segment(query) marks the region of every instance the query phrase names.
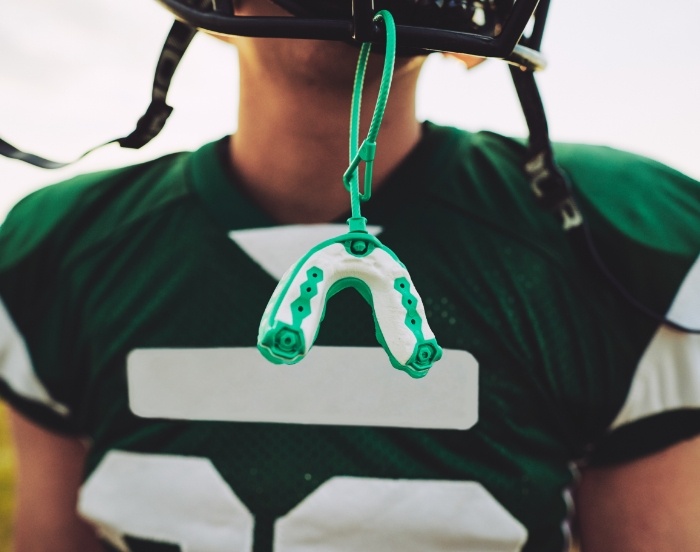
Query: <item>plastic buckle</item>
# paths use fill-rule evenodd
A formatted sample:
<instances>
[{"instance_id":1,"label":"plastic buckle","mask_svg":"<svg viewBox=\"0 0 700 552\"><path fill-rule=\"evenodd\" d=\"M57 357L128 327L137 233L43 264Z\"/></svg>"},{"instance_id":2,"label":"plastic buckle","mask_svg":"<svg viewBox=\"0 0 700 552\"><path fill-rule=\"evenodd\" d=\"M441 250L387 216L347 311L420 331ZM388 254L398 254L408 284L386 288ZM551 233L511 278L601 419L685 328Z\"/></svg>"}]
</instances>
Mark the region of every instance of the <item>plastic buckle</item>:
<instances>
[{"instance_id":1,"label":"plastic buckle","mask_svg":"<svg viewBox=\"0 0 700 552\"><path fill-rule=\"evenodd\" d=\"M564 230L569 230L583 224L583 217L573 197L571 183L563 172L555 165L550 152L540 152L527 162L524 166L525 171L530 179L530 186L539 204L543 209L554 212L560 215Z\"/></svg>"},{"instance_id":2,"label":"plastic buckle","mask_svg":"<svg viewBox=\"0 0 700 552\"><path fill-rule=\"evenodd\" d=\"M360 163L365 161L365 171L364 190L359 195L360 201L368 201L371 197L371 188L373 165L376 153L376 143L365 139L362 143L357 153L346 170L343 176L343 182L347 191L351 192L353 179Z\"/></svg>"},{"instance_id":3,"label":"plastic buckle","mask_svg":"<svg viewBox=\"0 0 700 552\"><path fill-rule=\"evenodd\" d=\"M559 213L562 218L563 228L566 232L583 224L583 217L573 197L570 197L559 205Z\"/></svg>"},{"instance_id":4,"label":"plastic buckle","mask_svg":"<svg viewBox=\"0 0 700 552\"><path fill-rule=\"evenodd\" d=\"M352 0L353 34L353 39L362 42L371 42L374 37L376 40L374 17L375 13L374 0Z\"/></svg>"}]
</instances>

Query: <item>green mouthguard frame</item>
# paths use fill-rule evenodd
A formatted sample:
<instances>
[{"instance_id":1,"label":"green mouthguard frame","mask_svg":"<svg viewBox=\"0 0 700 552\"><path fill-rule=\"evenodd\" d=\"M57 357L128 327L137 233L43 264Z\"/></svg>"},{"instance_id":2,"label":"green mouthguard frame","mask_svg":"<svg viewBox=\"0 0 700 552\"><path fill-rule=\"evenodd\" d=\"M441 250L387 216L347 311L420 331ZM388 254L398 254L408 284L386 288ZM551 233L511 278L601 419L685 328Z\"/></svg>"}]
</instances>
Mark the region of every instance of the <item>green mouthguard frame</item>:
<instances>
[{"instance_id":1,"label":"green mouthguard frame","mask_svg":"<svg viewBox=\"0 0 700 552\"><path fill-rule=\"evenodd\" d=\"M351 199L351 216L347 233L323 242L313 248L291 267L279 282L263 314L258 335L258 348L269 361L278 364L295 364L304 358L314 343L329 299L338 292L349 287L356 289L372 308L377 340L386 351L392 365L415 378L423 377L442 356L442 350L428 324L423 304L406 268L394 253L366 230L366 219L360 215L360 204L371 197L372 168L376 149L376 139L385 109L393 73L396 45L395 25L390 12L383 10L376 14L375 20L383 20L387 33L385 62L377 102L367 137L358 149L361 94L371 43L362 44L355 80L351 112L350 139L350 164L342 179ZM364 192L360 194L358 171L360 162L365 162Z\"/></svg>"}]
</instances>

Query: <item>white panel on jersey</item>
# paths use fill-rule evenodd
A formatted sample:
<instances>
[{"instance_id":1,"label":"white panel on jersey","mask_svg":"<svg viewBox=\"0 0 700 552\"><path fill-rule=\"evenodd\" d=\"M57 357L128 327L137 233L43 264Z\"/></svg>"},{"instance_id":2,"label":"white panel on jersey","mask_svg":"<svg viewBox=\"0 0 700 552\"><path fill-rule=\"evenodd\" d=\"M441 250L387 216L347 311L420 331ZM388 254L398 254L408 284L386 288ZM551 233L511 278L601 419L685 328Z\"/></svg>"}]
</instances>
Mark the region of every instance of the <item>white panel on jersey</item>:
<instances>
[{"instance_id":1,"label":"white panel on jersey","mask_svg":"<svg viewBox=\"0 0 700 552\"><path fill-rule=\"evenodd\" d=\"M138 416L175 419L428 428L451 429L467 429L476 423L478 416L478 365L474 357L465 351L445 350L442 358L423 379L417 380L391 366L383 349L379 347L316 347L312 349L306 359L293 366L275 365L265 360L256 348L186 349L141 349L130 352L127 362L130 409Z\"/></svg>"},{"instance_id":2,"label":"white panel on jersey","mask_svg":"<svg viewBox=\"0 0 700 552\"><path fill-rule=\"evenodd\" d=\"M14 393L26 399L43 404L61 416L67 416L69 412L69 407L53 399L35 373L24 341L10 317L3 303L0 299L0 379L4 380Z\"/></svg>"},{"instance_id":3,"label":"white panel on jersey","mask_svg":"<svg viewBox=\"0 0 700 552\"><path fill-rule=\"evenodd\" d=\"M657 331L644 354L637 369L624 405L611 427L613 429L642 418L670 410L685 408L700 408L700 335L684 333L662 326ZM669 319L684 325L695 328L700 327L700 257L695 263L681 285L668 314Z\"/></svg>"},{"instance_id":4,"label":"white panel on jersey","mask_svg":"<svg viewBox=\"0 0 700 552\"><path fill-rule=\"evenodd\" d=\"M527 538L527 530L478 482L430 480L393 480L340 476L326 481L288 513L275 522L274 552L466 552L519 552ZM124 536L177 545L185 552L250 552L253 540L254 518L207 458L110 451L81 488L78 508L82 515L96 524L99 532L120 552L130 552Z\"/></svg>"},{"instance_id":5,"label":"white panel on jersey","mask_svg":"<svg viewBox=\"0 0 700 552\"><path fill-rule=\"evenodd\" d=\"M251 552L254 522L252 515L230 488L209 460L205 458L137 453L112 450L108 453L80 490L78 510L82 516L96 524L101 534L120 550L128 550L123 539L125 535L155 541L179 545L184 552Z\"/></svg>"},{"instance_id":6,"label":"white panel on jersey","mask_svg":"<svg viewBox=\"0 0 700 552\"><path fill-rule=\"evenodd\" d=\"M430 551L451 552L519 552L527 539L527 530L477 482L420 480L396 480L342 477L336 477L324 484L275 524L274 552L426 552Z\"/></svg>"},{"instance_id":7,"label":"white panel on jersey","mask_svg":"<svg viewBox=\"0 0 700 552\"><path fill-rule=\"evenodd\" d=\"M668 314L669 319L687 327L696 328L700 328L700 257L699 257L685 278L672 304Z\"/></svg>"},{"instance_id":8,"label":"white panel on jersey","mask_svg":"<svg viewBox=\"0 0 700 552\"><path fill-rule=\"evenodd\" d=\"M275 279L280 280L289 268L311 249L323 241L342 235L348 231L348 226L344 224L314 224L310 225L291 225L268 228L237 230L229 233L230 238ZM366 230L371 234L376 236L382 231L382 227L369 225Z\"/></svg>"}]
</instances>

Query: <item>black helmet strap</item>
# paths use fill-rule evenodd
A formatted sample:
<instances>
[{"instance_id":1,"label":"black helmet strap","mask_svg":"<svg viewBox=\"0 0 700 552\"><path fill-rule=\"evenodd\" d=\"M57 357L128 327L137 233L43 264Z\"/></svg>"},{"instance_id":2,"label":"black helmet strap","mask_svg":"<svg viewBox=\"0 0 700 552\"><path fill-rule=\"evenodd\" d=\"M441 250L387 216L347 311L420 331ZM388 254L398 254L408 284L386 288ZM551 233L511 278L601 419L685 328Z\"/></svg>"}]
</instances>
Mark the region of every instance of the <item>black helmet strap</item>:
<instances>
[{"instance_id":1,"label":"black helmet strap","mask_svg":"<svg viewBox=\"0 0 700 552\"><path fill-rule=\"evenodd\" d=\"M92 152L104 146L114 143L126 148L137 149L142 147L154 138L162 129L173 108L166 103L166 99L173 75L184 53L197 31L191 27L179 21L175 21L169 32L157 63L152 90L151 101L146 111L138 121L134 130L127 136L109 141L92 148L71 161L65 162L53 161L40 156L22 151L0 138L0 155L23 161L35 166L46 169L58 169L73 164Z\"/></svg>"}]
</instances>

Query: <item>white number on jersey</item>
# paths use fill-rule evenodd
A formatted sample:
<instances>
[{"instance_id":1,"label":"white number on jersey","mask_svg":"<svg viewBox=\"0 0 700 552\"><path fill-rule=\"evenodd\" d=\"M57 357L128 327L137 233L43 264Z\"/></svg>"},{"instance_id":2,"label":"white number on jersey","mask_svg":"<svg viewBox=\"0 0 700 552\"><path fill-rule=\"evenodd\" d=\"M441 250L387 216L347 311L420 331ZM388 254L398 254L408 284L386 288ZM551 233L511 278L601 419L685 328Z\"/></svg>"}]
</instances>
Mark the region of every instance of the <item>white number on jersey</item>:
<instances>
[{"instance_id":1,"label":"white number on jersey","mask_svg":"<svg viewBox=\"0 0 700 552\"><path fill-rule=\"evenodd\" d=\"M476 481L396 480L350 477L334 477L323 484L288 513L276 521L273 552L396 552L463 552L519 552L527 539L527 530ZM111 451L87 480L80 492L79 509L82 515L96 524L102 534L119 550L128 551L124 535L179 545L184 552L252 552L254 517L226 483L209 460L204 458Z\"/></svg>"}]
</instances>

